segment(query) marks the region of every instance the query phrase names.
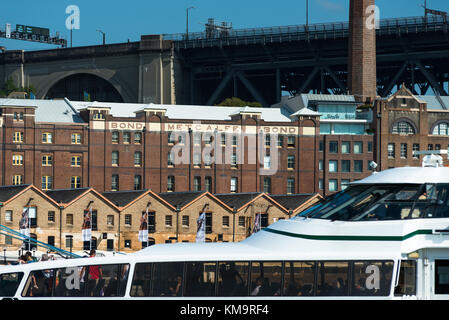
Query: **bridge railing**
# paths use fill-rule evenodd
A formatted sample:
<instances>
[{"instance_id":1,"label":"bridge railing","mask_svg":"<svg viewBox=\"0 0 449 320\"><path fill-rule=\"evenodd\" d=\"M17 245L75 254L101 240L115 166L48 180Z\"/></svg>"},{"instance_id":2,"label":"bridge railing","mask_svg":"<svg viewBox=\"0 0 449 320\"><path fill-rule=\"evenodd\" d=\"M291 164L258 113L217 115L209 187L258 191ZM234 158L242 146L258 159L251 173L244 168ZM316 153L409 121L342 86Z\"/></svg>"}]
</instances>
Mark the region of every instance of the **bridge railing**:
<instances>
[{"instance_id":1,"label":"bridge railing","mask_svg":"<svg viewBox=\"0 0 449 320\"><path fill-rule=\"evenodd\" d=\"M194 32L187 34L163 34L164 40L171 40L175 42L175 48L187 48L206 47L228 45L241 45L261 43L276 42L309 40L346 38L349 34L349 22L336 22L332 23L301 25L240 29L217 30L211 33L201 32ZM425 17L412 17L385 19L379 20L379 29L376 31L379 36L395 34L427 32L443 31L447 31L447 22L445 18L441 16L429 16Z\"/></svg>"}]
</instances>

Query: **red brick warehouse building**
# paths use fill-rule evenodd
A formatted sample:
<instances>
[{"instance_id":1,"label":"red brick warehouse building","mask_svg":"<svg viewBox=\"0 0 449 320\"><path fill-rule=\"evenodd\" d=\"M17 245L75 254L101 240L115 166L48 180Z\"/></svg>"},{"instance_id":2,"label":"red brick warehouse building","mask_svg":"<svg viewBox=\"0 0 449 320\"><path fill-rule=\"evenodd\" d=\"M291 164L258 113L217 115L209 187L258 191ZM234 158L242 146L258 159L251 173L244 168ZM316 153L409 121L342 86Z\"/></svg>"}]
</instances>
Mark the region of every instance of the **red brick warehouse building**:
<instances>
[{"instance_id":1,"label":"red brick warehouse building","mask_svg":"<svg viewBox=\"0 0 449 320\"><path fill-rule=\"evenodd\" d=\"M2 167L0 180L3 185L34 184L43 190L66 189L92 187L101 192L150 189L156 192L205 190L214 193L266 192L273 194L313 193L318 191L318 153L320 126L319 114L310 110L294 112L284 108L265 108L156 105L86 102L72 102L68 100L36 100L0 99L2 129L0 136L2 143L0 159Z\"/></svg>"}]
</instances>

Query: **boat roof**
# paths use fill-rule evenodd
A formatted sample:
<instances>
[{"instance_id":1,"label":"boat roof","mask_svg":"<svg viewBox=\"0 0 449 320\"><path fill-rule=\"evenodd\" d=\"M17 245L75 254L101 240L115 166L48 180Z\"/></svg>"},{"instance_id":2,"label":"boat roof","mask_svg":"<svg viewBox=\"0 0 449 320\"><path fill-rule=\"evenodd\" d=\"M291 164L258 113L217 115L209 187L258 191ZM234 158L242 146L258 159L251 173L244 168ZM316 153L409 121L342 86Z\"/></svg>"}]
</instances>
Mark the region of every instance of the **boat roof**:
<instances>
[{"instance_id":1,"label":"boat roof","mask_svg":"<svg viewBox=\"0 0 449 320\"><path fill-rule=\"evenodd\" d=\"M351 185L378 184L414 184L437 183L449 183L449 167L401 167L399 168L388 169L380 172L376 172L364 179L352 182Z\"/></svg>"}]
</instances>

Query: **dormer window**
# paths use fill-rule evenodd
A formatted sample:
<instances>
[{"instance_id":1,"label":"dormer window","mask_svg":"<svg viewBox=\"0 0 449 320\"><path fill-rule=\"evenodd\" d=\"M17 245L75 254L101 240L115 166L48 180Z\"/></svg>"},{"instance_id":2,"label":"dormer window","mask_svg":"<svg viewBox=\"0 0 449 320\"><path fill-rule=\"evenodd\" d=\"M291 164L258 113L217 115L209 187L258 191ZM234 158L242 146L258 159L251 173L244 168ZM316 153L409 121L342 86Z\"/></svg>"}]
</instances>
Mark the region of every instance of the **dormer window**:
<instances>
[{"instance_id":1,"label":"dormer window","mask_svg":"<svg viewBox=\"0 0 449 320\"><path fill-rule=\"evenodd\" d=\"M14 119L16 121L23 121L23 112L14 112L13 120Z\"/></svg>"},{"instance_id":2,"label":"dormer window","mask_svg":"<svg viewBox=\"0 0 449 320\"><path fill-rule=\"evenodd\" d=\"M93 118L93 120L103 120L105 119L105 115L103 113L97 112L99 113L94 113Z\"/></svg>"}]
</instances>

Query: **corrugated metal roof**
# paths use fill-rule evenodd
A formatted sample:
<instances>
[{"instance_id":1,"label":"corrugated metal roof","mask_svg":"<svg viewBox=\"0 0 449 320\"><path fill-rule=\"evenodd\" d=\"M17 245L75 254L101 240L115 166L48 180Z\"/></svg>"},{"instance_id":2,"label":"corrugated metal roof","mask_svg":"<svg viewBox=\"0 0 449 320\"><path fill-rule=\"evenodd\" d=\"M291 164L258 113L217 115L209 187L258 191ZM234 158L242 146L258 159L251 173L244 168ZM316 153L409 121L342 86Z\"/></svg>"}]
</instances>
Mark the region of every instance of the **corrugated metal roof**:
<instances>
[{"instance_id":1,"label":"corrugated metal roof","mask_svg":"<svg viewBox=\"0 0 449 320\"><path fill-rule=\"evenodd\" d=\"M421 100L424 100L427 104L427 109L436 110L445 110L449 109L449 96L441 96L439 97L444 104L446 106L443 106L436 96L430 95L418 95L420 96L416 96Z\"/></svg>"},{"instance_id":2,"label":"corrugated metal roof","mask_svg":"<svg viewBox=\"0 0 449 320\"><path fill-rule=\"evenodd\" d=\"M261 118L266 121L275 122L291 122L289 111L282 108L266 108L244 107L205 106L195 105L184 105L148 104L113 103L100 102L95 102L95 106L111 107L111 114L116 117L134 117L136 112L148 108L166 109L166 116L170 119L203 120L231 120L231 115L241 112L239 111L261 113ZM93 102L89 102L69 101L76 109L80 110L89 107Z\"/></svg>"},{"instance_id":3,"label":"corrugated metal roof","mask_svg":"<svg viewBox=\"0 0 449 320\"><path fill-rule=\"evenodd\" d=\"M76 110L75 110L64 100L46 100L24 99L0 99L0 106L10 106L37 107L35 111L35 121L38 122L66 123L84 123L84 122Z\"/></svg>"}]
</instances>

